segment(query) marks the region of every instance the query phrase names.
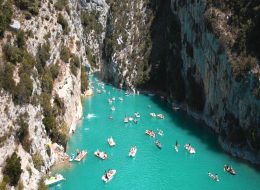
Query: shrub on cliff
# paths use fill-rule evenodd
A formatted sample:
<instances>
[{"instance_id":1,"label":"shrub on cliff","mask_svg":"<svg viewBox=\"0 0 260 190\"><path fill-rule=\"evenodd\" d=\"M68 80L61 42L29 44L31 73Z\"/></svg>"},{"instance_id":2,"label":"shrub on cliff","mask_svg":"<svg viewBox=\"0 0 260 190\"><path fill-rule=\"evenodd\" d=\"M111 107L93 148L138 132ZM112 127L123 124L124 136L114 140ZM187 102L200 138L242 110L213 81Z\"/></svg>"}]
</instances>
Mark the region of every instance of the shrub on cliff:
<instances>
[{"instance_id":1,"label":"shrub on cliff","mask_svg":"<svg viewBox=\"0 0 260 190\"><path fill-rule=\"evenodd\" d=\"M2 88L7 91L11 93L12 95L14 92L16 87L15 82L13 78L13 74L14 66L10 63L6 62L8 63L4 63L2 68L0 68L0 88Z\"/></svg>"},{"instance_id":2,"label":"shrub on cliff","mask_svg":"<svg viewBox=\"0 0 260 190\"><path fill-rule=\"evenodd\" d=\"M14 46L7 44L5 46L4 44L3 50L5 57L6 60L14 64L18 63L16 62L21 62L23 57L23 51L20 49Z\"/></svg>"},{"instance_id":3,"label":"shrub on cliff","mask_svg":"<svg viewBox=\"0 0 260 190\"><path fill-rule=\"evenodd\" d=\"M42 76L41 81L41 85L43 93L44 92L46 92L50 94L52 92L53 86L53 82L52 73L48 70L50 69L45 69L45 71Z\"/></svg>"},{"instance_id":4,"label":"shrub on cliff","mask_svg":"<svg viewBox=\"0 0 260 190\"><path fill-rule=\"evenodd\" d=\"M68 5L68 0L58 0L54 5L55 9L61 11Z\"/></svg>"},{"instance_id":5,"label":"shrub on cliff","mask_svg":"<svg viewBox=\"0 0 260 190\"><path fill-rule=\"evenodd\" d=\"M63 17L63 15L59 13L57 21L60 25L61 24L63 31L63 32L66 36L69 32L70 31L67 20Z\"/></svg>"},{"instance_id":6,"label":"shrub on cliff","mask_svg":"<svg viewBox=\"0 0 260 190\"><path fill-rule=\"evenodd\" d=\"M0 0L0 6L1 4L0 9L0 37L1 39L4 35L5 30L6 30L11 22L12 17L13 13L12 5L11 1L8 1Z\"/></svg>"},{"instance_id":7,"label":"shrub on cliff","mask_svg":"<svg viewBox=\"0 0 260 190\"><path fill-rule=\"evenodd\" d=\"M74 76L77 76L78 69L80 66L80 61L78 56L74 55L73 55L70 61L70 67L71 71Z\"/></svg>"},{"instance_id":8,"label":"shrub on cliff","mask_svg":"<svg viewBox=\"0 0 260 190\"><path fill-rule=\"evenodd\" d=\"M70 56L70 52L69 48L63 45L61 48L60 52L60 56L61 60L62 60L66 63L70 62L69 61Z\"/></svg>"},{"instance_id":9,"label":"shrub on cliff","mask_svg":"<svg viewBox=\"0 0 260 190\"><path fill-rule=\"evenodd\" d=\"M50 57L50 47L49 43L46 43L38 47L38 51L36 55L36 59L37 63L36 67L39 73L41 74L43 71L44 66L45 68L46 62Z\"/></svg>"},{"instance_id":10,"label":"shrub on cliff","mask_svg":"<svg viewBox=\"0 0 260 190\"><path fill-rule=\"evenodd\" d=\"M20 127L17 131L16 135L17 135L19 141L22 145L24 149L28 152L30 151L31 146L31 142L29 138L29 129L28 131L29 126L27 122L26 123L27 116L28 118L28 113L24 114L21 114L19 117L17 122Z\"/></svg>"},{"instance_id":11,"label":"shrub on cliff","mask_svg":"<svg viewBox=\"0 0 260 190\"><path fill-rule=\"evenodd\" d=\"M15 0L15 5L22 10L27 11L29 11L31 14L36 15L39 13L40 1L38 0Z\"/></svg>"},{"instance_id":12,"label":"shrub on cliff","mask_svg":"<svg viewBox=\"0 0 260 190\"><path fill-rule=\"evenodd\" d=\"M23 30L19 30L19 32L17 34L16 39L16 43L18 47L19 48L23 48L24 47L26 43L25 42L25 34Z\"/></svg>"},{"instance_id":13,"label":"shrub on cliff","mask_svg":"<svg viewBox=\"0 0 260 190\"><path fill-rule=\"evenodd\" d=\"M56 62L56 64L51 64L49 68L53 79L54 80L58 77L59 73L59 66Z\"/></svg>"},{"instance_id":14,"label":"shrub on cliff","mask_svg":"<svg viewBox=\"0 0 260 190\"><path fill-rule=\"evenodd\" d=\"M12 157L8 157L6 161L6 164L3 169L3 174L8 177L10 185L15 186L16 186L20 178L21 172L22 174L21 163L21 158L17 156L18 155L14 152L11 156Z\"/></svg>"},{"instance_id":15,"label":"shrub on cliff","mask_svg":"<svg viewBox=\"0 0 260 190\"><path fill-rule=\"evenodd\" d=\"M84 68L82 66L81 68L81 92L84 93L88 88L88 80L86 72Z\"/></svg>"},{"instance_id":16,"label":"shrub on cliff","mask_svg":"<svg viewBox=\"0 0 260 190\"><path fill-rule=\"evenodd\" d=\"M42 165L43 167L44 161L43 163L43 159L40 153L38 152L33 155L32 156L33 163L35 168L39 171L40 171L41 167Z\"/></svg>"}]
</instances>

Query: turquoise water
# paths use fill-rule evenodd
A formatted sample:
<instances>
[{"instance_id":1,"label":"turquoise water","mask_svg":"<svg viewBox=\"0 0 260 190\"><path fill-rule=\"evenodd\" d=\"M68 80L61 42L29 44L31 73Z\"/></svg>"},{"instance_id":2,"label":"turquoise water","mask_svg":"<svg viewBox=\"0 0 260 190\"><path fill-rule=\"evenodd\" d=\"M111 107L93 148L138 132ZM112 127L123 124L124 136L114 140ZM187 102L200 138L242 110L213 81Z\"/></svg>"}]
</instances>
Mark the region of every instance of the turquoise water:
<instances>
[{"instance_id":1,"label":"turquoise water","mask_svg":"<svg viewBox=\"0 0 260 190\"><path fill-rule=\"evenodd\" d=\"M71 138L69 142L67 151L69 154L74 153L76 149L87 149L88 153L87 157L79 163L74 162L63 168L55 172L61 173L67 180L49 189L56 190L60 189L65 190L123 190L127 189L136 190L168 190L175 189L180 190L213 189L260 190L260 171L253 168L253 166L231 157L222 151L220 147L217 143L217 139L212 132L199 123L182 113L172 111L166 104L156 97L151 97L143 95L125 96L124 92L107 85L105 85L106 93L98 94L85 100L84 105L84 118ZM164 131L164 136L156 135L163 147L161 151L155 146L153 138L148 137L145 133L146 128L155 130L160 129ZM101 179L104 171L110 169L117 169L117 173L110 183L105 184ZM124 115L133 116L136 111L140 113L141 117L137 125L133 123L123 124ZM223 171L223 164L231 164L238 174L234 177ZM108 160L102 160L95 157L93 153L98 149L105 151L108 155ZM189 155L184 148L185 143L190 143L196 150L196 155ZM132 145L136 145L138 149L135 159L128 157L128 153ZM166 116L164 120L149 117L149 112L162 113ZM215 182L208 177L207 172L209 171L218 175L221 182ZM117 144L114 148L110 148L107 142L107 138L112 136ZM116 100L113 104L116 109L113 113L107 99L115 96ZM177 139L180 145L178 154L176 153L173 146ZM85 118L89 114L94 114L92 118ZM124 101L120 102L117 97L123 97ZM108 118L111 113L113 121ZM151 108L146 107L151 104Z\"/></svg>"}]
</instances>

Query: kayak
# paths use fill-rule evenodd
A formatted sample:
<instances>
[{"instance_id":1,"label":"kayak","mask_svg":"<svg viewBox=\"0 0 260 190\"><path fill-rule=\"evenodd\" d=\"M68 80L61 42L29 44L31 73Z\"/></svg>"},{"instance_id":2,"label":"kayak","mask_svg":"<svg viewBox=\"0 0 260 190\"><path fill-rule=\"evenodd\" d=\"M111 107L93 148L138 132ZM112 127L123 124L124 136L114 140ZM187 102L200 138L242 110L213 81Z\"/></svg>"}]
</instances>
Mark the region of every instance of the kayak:
<instances>
[{"instance_id":1,"label":"kayak","mask_svg":"<svg viewBox=\"0 0 260 190\"><path fill-rule=\"evenodd\" d=\"M226 171L232 175L236 175L236 173L233 168L226 165L224 165L224 171Z\"/></svg>"},{"instance_id":2,"label":"kayak","mask_svg":"<svg viewBox=\"0 0 260 190\"><path fill-rule=\"evenodd\" d=\"M116 144L113 139L112 137L111 137L107 139L108 141L108 143L110 146L111 147L115 146Z\"/></svg>"},{"instance_id":3,"label":"kayak","mask_svg":"<svg viewBox=\"0 0 260 190\"><path fill-rule=\"evenodd\" d=\"M161 144L157 139L155 143L156 145L160 150L162 148Z\"/></svg>"},{"instance_id":4,"label":"kayak","mask_svg":"<svg viewBox=\"0 0 260 190\"><path fill-rule=\"evenodd\" d=\"M102 176L102 180L106 183L107 183L112 180L115 174L116 174L116 170L110 170Z\"/></svg>"},{"instance_id":5,"label":"kayak","mask_svg":"<svg viewBox=\"0 0 260 190\"><path fill-rule=\"evenodd\" d=\"M175 145L175 151L178 152L178 146Z\"/></svg>"}]
</instances>

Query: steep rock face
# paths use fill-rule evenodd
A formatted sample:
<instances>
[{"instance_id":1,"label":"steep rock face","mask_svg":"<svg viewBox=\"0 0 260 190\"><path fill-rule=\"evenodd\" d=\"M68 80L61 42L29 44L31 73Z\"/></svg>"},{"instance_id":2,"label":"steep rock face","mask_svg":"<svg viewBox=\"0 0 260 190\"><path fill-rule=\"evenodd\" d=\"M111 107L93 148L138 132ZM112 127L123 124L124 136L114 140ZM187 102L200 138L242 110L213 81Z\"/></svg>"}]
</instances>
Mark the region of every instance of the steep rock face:
<instances>
[{"instance_id":1,"label":"steep rock face","mask_svg":"<svg viewBox=\"0 0 260 190\"><path fill-rule=\"evenodd\" d=\"M255 84L258 80L253 74L248 73L245 81L239 83L235 80L229 58L229 51L222 48L219 39L208 28L203 15L206 9L206 4L202 1L185 1L171 0L171 8L174 14L177 16L180 23L181 50L182 68L182 75L185 81L186 101L192 110L199 112L206 123L213 128L216 132L220 134L220 140L226 142L225 145L221 143L226 150L237 156L242 157L256 163L260 163L259 145L260 139L260 101L256 99L252 92ZM222 24L224 36L231 35ZM238 148L244 149L243 153L239 153ZM227 15L223 18L228 18Z\"/></svg>"},{"instance_id":2,"label":"steep rock face","mask_svg":"<svg viewBox=\"0 0 260 190\"><path fill-rule=\"evenodd\" d=\"M58 1L42 1L38 16L33 16L28 21L21 10L13 6L14 10L13 18L20 22L21 28L26 34L26 49L31 55L36 57L40 46L48 43L50 56L46 61L46 66L50 66L55 64L59 66L57 77L54 81L53 88L49 94L51 98L51 104L54 110L55 97L57 94L63 104L63 111L58 115L57 119L62 122L62 126L66 132L75 128L77 121L82 117L81 92L81 73L79 68L76 68L76 74L72 72L71 62L62 60L62 55L61 50L63 46L67 47L69 51L69 56L73 55L78 56L81 65L88 65L85 47L86 45L83 34L83 28L81 24L80 15L77 9L79 5L78 0L69 0L66 10L57 10L54 5ZM63 160L66 156L64 153L64 147L52 142L45 125L43 124L44 112L42 105L40 103L40 97L43 91L42 84L42 80L37 66L32 69L32 74L30 77L33 83L33 88L30 100L30 103L26 103L21 105L14 104L12 95L2 90L0 94L1 105L0 116L1 123L0 132L1 143L0 150L0 182L2 179L2 170L5 164L5 160L15 151L21 159L21 167L23 171L20 180L25 189L38 189L38 183L41 178L52 165ZM25 150L25 145L21 145L18 139L19 131L21 127L19 123L19 117L23 114L29 115L25 120L28 125L28 142L27 150ZM2 45L7 43L11 44L15 44L15 34L7 31L4 38L1 41L1 65L6 64L2 62L3 58ZM58 18L60 14L67 22L68 29L65 33L63 26L58 23ZM20 81L19 74L19 62L16 66L13 76L16 83ZM37 155L38 159L38 166L34 159Z\"/></svg>"},{"instance_id":3,"label":"steep rock face","mask_svg":"<svg viewBox=\"0 0 260 190\"><path fill-rule=\"evenodd\" d=\"M103 49L103 56L104 62L101 68L102 69L101 73L104 79L112 82L119 87L127 87L132 89L136 86L146 81L149 73L148 58L151 49L150 32L149 25L150 27L153 18L152 9L148 1L137 1L135 0L130 2L123 0L125 1L115 2L112 1L109 3L110 9L107 20L106 33Z\"/></svg>"}]
</instances>

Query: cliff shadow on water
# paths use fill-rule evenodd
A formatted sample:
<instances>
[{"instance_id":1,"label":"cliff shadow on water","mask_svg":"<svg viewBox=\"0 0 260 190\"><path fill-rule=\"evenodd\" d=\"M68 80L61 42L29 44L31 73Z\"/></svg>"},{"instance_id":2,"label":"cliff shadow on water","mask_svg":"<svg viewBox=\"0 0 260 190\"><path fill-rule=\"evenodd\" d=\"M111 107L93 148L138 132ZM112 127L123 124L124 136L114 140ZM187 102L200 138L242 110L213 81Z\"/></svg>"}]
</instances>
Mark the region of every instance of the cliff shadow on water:
<instances>
[{"instance_id":1,"label":"cliff shadow on water","mask_svg":"<svg viewBox=\"0 0 260 190\"><path fill-rule=\"evenodd\" d=\"M258 173L260 174L260 166L258 165L253 164L250 162L240 158L236 157L224 152L224 151L218 142L218 137L216 133L210 128L201 120L194 119L193 117L188 115L185 111L180 110L176 111L173 111L166 99L161 99L157 96L155 96L150 99L153 101L154 105L155 104L159 107L165 112L167 113L167 116L169 116L170 122L174 124L175 125L173 126L178 128L199 140L200 144L206 145L207 149L218 154L225 154L229 159L234 161L238 163L239 164L244 164L253 169ZM181 139L177 139L180 144L180 147L183 147L184 143L193 143L191 142L185 142Z\"/></svg>"}]
</instances>

